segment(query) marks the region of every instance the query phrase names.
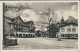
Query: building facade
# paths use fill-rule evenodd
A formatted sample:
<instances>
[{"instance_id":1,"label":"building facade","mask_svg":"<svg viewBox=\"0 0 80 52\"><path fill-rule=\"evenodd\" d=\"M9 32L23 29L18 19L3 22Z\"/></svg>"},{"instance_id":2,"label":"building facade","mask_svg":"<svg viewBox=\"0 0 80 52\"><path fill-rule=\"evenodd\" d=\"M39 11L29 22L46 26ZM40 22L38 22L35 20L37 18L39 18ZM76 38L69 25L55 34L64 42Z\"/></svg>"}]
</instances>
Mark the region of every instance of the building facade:
<instances>
[{"instance_id":1,"label":"building facade","mask_svg":"<svg viewBox=\"0 0 80 52\"><path fill-rule=\"evenodd\" d=\"M70 25L66 25L62 27L60 27L59 32L61 34L61 38L78 38L78 26L77 25L69 24Z\"/></svg>"},{"instance_id":2,"label":"building facade","mask_svg":"<svg viewBox=\"0 0 80 52\"><path fill-rule=\"evenodd\" d=\"M8 35L9 36L22 37L26 37L35 36L34 31L35 33L35 29L33 21L28 21L24 22L21 18L20 16L14 18L4 17L4 23L5 21L4 26L4 32L5 36Z\"/></svg>"},{"instance_id":3,"label":"building facade","mask_svg":"<svg viewBox=\"0 0 80 52\"><path fill-rule=\"evenodd\" d=\"M60 26L59 30L58 35L59 36L62 38L78 38L78 20L73 18L74 17L69 16L69 18L65 21L63 17L62 18L60 24L59 23Z\"/></svg>"}]
</instances>

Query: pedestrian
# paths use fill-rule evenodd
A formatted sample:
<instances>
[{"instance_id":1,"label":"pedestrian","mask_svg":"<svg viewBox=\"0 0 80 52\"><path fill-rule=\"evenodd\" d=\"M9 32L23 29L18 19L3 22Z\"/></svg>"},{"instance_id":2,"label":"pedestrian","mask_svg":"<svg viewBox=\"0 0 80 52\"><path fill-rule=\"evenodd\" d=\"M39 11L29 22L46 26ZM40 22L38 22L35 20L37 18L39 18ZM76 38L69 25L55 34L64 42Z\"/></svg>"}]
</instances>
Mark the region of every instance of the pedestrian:
<instances>
[{"instance_id":1,"label":"pedestrian","mask_svg":"<svg viewBox=\"0 0 80 52\"><path fill-rule=\"evenodd\" d=\"M56 40L61 41L61 35L62 34L58 33L57 32L58 38L58 39Z\"/></svg>"}]
</instances>

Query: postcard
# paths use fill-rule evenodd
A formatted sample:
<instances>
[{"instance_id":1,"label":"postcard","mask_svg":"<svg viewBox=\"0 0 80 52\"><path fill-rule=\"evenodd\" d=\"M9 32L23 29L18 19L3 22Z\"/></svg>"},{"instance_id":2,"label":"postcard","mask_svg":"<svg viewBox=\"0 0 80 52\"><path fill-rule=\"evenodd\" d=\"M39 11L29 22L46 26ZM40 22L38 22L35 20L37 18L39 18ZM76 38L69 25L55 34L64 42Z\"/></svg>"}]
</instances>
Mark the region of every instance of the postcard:
<instances>
[{"instance_id":1,"label":"postcard","mask_svg":"<svg viewBox=\"0 0 80 52\"><path fill-rule=\"evenodd\" d=\"M17 51L22 52L24 51L25 52L31 51L33 52L36 51L41 52L39 51L51 52L49 51L56 52L54 51L58 52L62 51L63 52L79 52L79 26L80 28L79 23L79 1L1 1L0 4L0 15L1 13L0 19L1 17L0 21L1 27L0 25L1 30L0 31L1 35L0 33L1 43L1 52L10 52L14 51L19 52Z\"/></svg>"}]
</instances>

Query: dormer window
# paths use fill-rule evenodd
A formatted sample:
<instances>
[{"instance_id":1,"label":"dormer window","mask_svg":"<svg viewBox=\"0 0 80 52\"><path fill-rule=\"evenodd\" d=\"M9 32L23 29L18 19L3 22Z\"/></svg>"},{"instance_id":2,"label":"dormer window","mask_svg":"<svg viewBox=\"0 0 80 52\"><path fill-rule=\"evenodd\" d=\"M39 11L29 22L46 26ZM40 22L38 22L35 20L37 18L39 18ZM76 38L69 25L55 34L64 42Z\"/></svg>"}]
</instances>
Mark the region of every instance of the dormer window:
<instances>
[{"instance_id":1,"label":"dormer window","mask_svg":"<svg viewBox=\"0 0 80 52\"><path fill-rule=\"evenodd\" d=\"M66 30L69 32L72 30L69 28Z\"/></svg>"},{"instance_id":2,"label":"dormer window","mask_svg":"<svg viewBox=\"0 0 80 52\"><path fill-rule=\"evenodd\" d=\"M74 28L72 28L72 32L75 32L77 30Z\"/></svg>"},{"instance_id":3,"label":"dormer window","mask_svg":"<svg viewBox=\"0 0 80 52\"><path fill-rule=\"evenodd\" d=\"M60 30L63 32L66 30L63 28Z\"/></svg>"}]
</instances>

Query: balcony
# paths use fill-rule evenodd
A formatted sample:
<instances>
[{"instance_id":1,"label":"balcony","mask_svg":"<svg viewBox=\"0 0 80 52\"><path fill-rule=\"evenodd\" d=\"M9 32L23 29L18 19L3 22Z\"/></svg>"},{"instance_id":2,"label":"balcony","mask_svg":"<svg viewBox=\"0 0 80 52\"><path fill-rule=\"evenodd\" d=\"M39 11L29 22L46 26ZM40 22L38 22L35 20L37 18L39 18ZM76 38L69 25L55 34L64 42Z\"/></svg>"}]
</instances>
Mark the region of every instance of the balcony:
<instances>
[{"instance_id":1,"label":"balcony","mask_svg":"<svg viewBox=\"0 0 80 52\"><path fill-rule=\"evenodd\" d=\"M16 26L18 27L14 27L14 29L20 29L20 30L24 28L22 27L18 26L20 27Z\"/></svg>"}]
</instances>

